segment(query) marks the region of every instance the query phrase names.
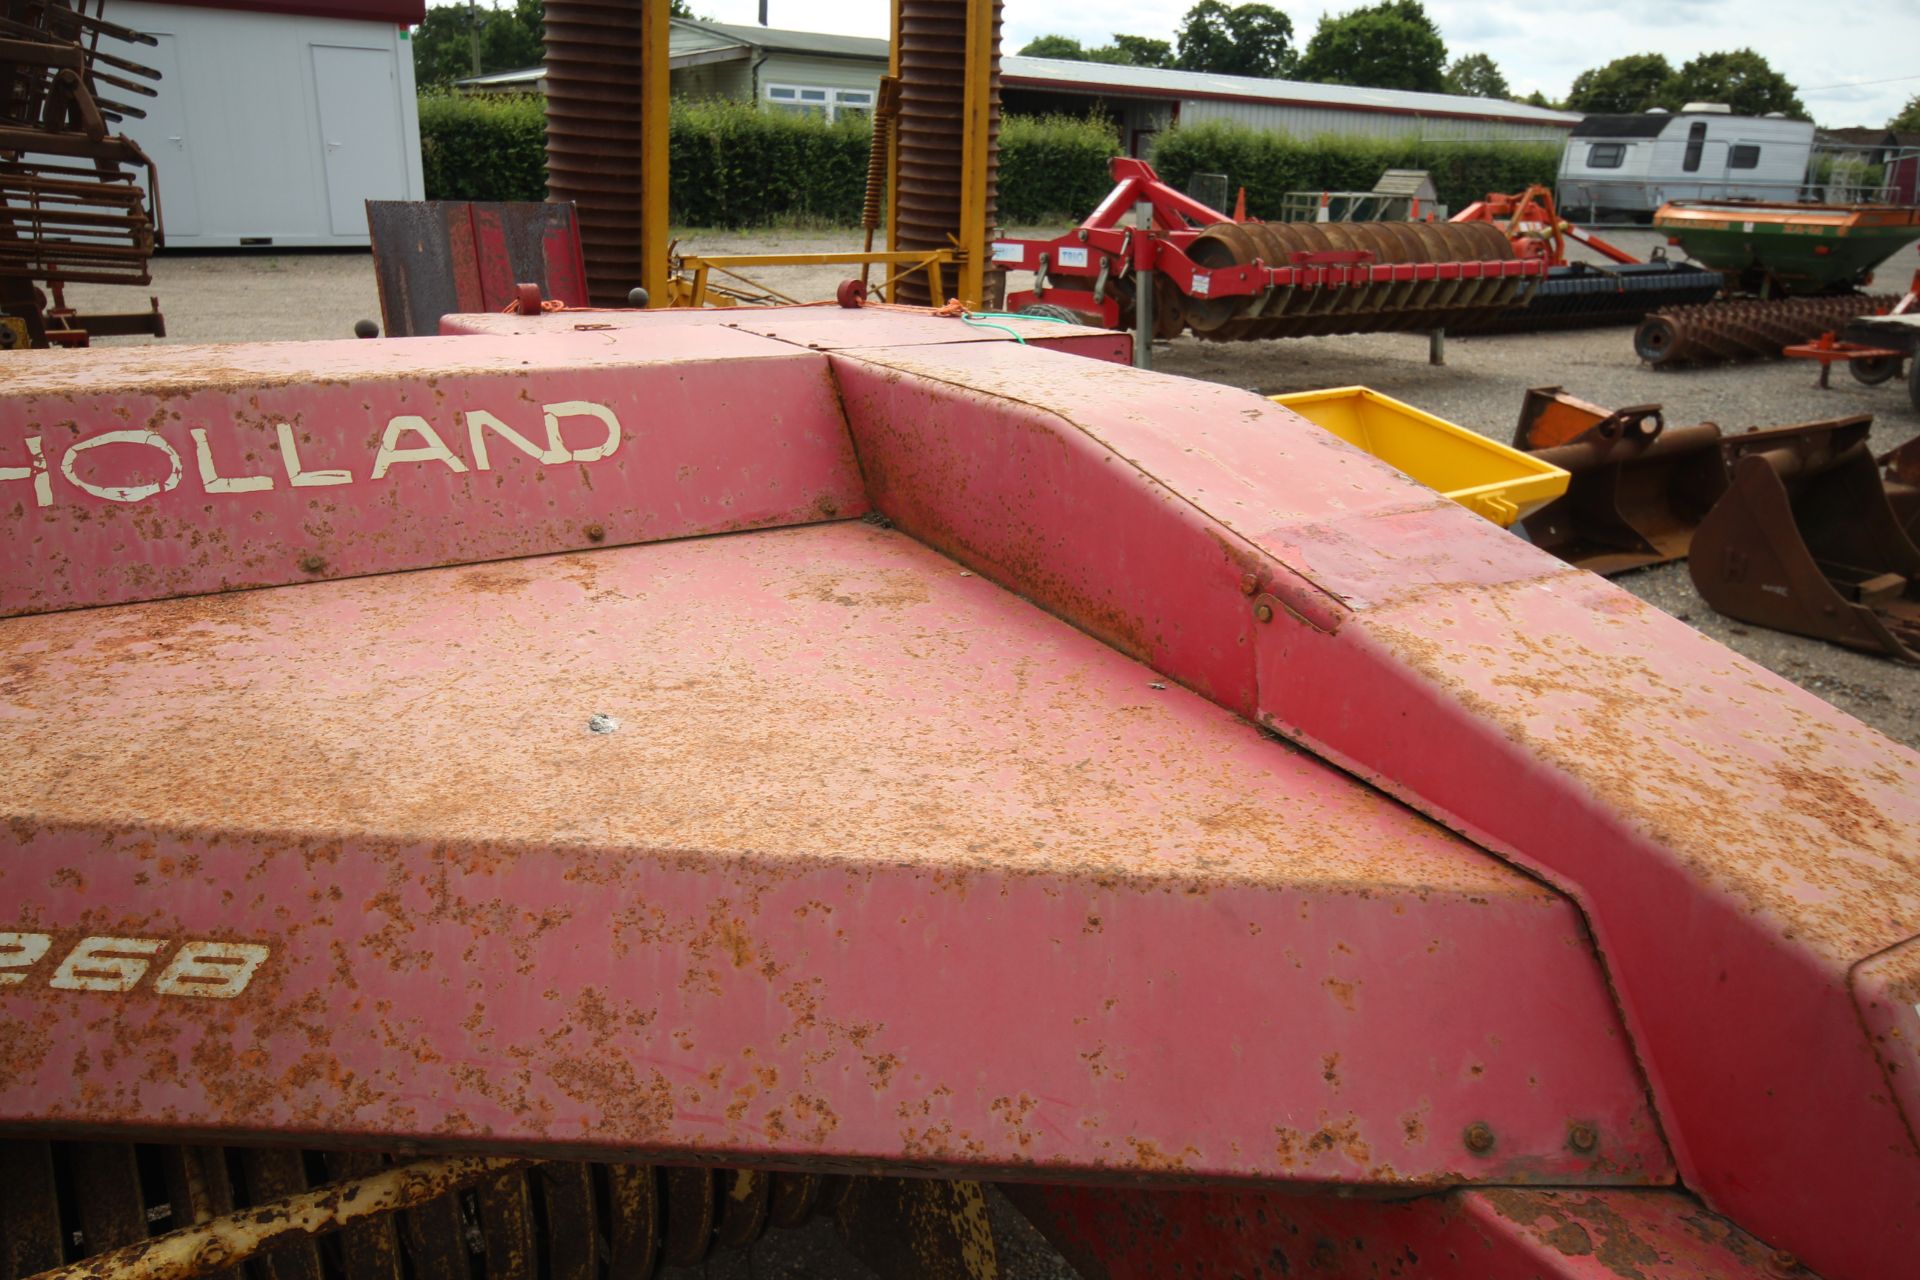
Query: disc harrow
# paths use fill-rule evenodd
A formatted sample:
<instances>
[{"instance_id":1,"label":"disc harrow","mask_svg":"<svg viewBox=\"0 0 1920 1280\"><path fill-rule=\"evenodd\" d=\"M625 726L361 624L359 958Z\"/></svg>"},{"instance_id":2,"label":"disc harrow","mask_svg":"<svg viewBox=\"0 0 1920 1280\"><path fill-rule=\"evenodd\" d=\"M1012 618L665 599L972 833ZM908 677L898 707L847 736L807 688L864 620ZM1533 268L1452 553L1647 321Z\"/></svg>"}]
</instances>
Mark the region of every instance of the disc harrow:
<instances>
[{"instance_id":1,"label":"disc harrow","mask_svg":"<svg viewBox=\"0 0 1920 1280\"><path fill-rule=\"evenodd\" d=\"M1811 341L1857 317L1889 311L1899 300L1892 295L1859 295L1756 301L1734 301L1667 309L1648 317L1634 333L1635 354L1657 368L1759 359L1778 359L1786 346Z\"/></svg>"},{"instance_id":2,"label":"disc harrow","mask_svg":"<svg viewBox=\"0 0 1920 1280\"><path fill-rule=\"evenodd\" d=\"M1414 332L1487 320L1512 306L1517 282L1496 275L1445 279L1385 278L1339 289L1271 287L1239 297L1181 296L1187 326L1208 341L1237 341L1382 331ZM1304 256L1364 254L1374 264L1387 265L1514 260L1513 248L1497 229L1486 223L1458 225L1406 222L1306 223L1238 223L1227 221L1203 228L1187 251L1195 263L1212 271L1295 261Z\"/></svg>"}]
</instances>

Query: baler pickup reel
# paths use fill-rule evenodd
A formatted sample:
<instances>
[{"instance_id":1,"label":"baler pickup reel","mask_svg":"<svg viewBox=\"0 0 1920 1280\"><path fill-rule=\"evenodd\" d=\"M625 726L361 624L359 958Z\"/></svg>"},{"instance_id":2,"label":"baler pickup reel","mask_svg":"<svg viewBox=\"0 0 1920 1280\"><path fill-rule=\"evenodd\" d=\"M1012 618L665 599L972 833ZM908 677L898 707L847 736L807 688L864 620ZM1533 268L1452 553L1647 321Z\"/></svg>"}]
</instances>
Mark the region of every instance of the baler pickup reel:
<instances>
[{"instance_id":1,"label":"baler pickup reel","mask_svg":"<svg viewBox=\"0 0 1920 1280\"><path fill-rule=\"evenodd\" d=\"M1730 617L1904 660L1920 662L1920 555L1910 530L1920 515L1912 480L1920 478L1911 443L1877 462L1866 443L1872 419L1865 415L1727 435L1713 422L1670 429L1658 404L1609 411L1548 386L1527 392L1513 444L1571 473L1567 494L1523 521L1528 538L1561 559L1604 575L1688 558L1695 587L1715 610Z\"/></svg>"}]
</instances>

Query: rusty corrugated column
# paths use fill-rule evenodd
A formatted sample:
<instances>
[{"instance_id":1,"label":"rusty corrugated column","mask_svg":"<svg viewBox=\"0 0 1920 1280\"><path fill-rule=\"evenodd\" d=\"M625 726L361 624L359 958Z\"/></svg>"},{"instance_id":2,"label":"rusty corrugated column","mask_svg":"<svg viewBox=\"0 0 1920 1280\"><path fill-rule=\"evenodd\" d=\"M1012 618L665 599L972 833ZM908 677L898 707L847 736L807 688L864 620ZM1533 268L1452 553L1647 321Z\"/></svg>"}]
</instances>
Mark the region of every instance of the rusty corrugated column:
<instances>
[{"instance_id":1,"label":"rusty corrugated column","mask_svg":"<svg viewBox=\"0 0 1920 1280\"><path fill-rule=\"evenodd\" d=\"M964 122L968 0L897 0L899 46L897 60L902 87L898 132L893 246L904 250L945 248L962 239ZM986 223L990 230L997 220L997 137L1001 112L999 58L1001 4L992 0L990 144L986 192ZM918 273L899 281L897 301L917 305L945 302L929 298L925 278ZM954 289L952 272L948 272L948 289Z\"/></svg>"},{"instance_id":2,"label":"rusty corrugated column","mask_svg":"<svg viewBox=\"0 0 1920 1280\"><path fill-rule=\"evenodd\" d=\"M625 306L630 289L644 285L660 303L665 270L667 61L665 0L545 0L545 38L548 198L575 203L584 253L590 301L597 306Z\"/></svg>"}]
</instances>

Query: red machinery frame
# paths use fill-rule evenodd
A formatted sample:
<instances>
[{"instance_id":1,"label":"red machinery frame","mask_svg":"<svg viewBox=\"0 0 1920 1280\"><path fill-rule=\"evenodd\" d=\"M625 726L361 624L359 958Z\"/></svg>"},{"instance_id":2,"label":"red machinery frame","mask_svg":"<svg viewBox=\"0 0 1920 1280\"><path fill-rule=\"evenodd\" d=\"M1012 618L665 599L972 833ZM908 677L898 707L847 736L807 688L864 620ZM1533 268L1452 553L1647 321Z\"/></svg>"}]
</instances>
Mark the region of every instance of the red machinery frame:
<instances>
[{"instance_id":1,"label":"red machinery frame","mask_svg":"<svg viewBox=\"0 0 1920 1280\"><path fill-rule=\"evenodd\" d=\"M996 269L1036 271L1035 287L1008 293L1007 304L1012 311L1041 302L1099 318L1110 328L1120 325L1121 308L1106 285L1150 269L1185 296L1208 298L1248 296L1275 288L1341 288L1371 284L1544 276L1545 267L1539 260L1380 264L1364 251L1294 254L1289 262L1270 264L1259 260L1229 268L1207 268L1193 261L1185 251L1205 227L1235 219L1166 185L1146 161L1118 156L1110 166L1117 185L1074 231L1048 240L1001 238L990 242L989 253ZM1151 206L1151 231L1126 224L1138 203ZM1053 285L1054 276L1094 282L1086 287Z\"/></svg>"},{"instance_id":2,"label":"red machinery frame","mask_svg":"<svg viewBox=\"0 0 1920 1280\"><path fill-rule=\"evenodd\" d=\"M1788 1250L1834 1280L1908 1277L1920 1200L1920 757L1611 584L1560 563L1255 395L1035 348L1075 342L1112 361L1115 335L1010 320L1023 345L924 312L805 309L460 318L463 337L48 354L0 387L0 729L10 763L0 787L0 1017L0 1127L37 1135L470 1150L1052 1181L1035 1214L1110 1275L1312 1273L1519 1277L1801 1275Z\"/></svg>"}]
</instances>

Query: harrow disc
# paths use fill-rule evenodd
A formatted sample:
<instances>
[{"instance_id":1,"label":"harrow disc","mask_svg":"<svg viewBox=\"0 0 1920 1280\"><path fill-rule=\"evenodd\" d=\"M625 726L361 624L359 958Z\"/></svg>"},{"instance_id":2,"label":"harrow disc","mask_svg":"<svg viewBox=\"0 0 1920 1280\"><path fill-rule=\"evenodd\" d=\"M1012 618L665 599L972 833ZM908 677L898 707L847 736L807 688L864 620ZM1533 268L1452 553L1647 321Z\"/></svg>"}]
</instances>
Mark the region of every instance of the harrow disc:
<instances>
[{"instance_id":1,"label":"harrow disc","mask_svg":"<svg viewBox=\"0 0 1920 1280\"><path fill-rule=\"evenodd\" d=\"M1813 340L1856 317L1889 310L1897 300L1889 295L1863 295L1732 301L1666 309L1647 317L1635 332L1634 343L1637 356L1658 368L1780 357L1784 347Z\"/></svg>"},{"instance_id":2,"label":"harrow disc","mask_svg":"<svg viewBox=\"0 0 1920 1280\"><path fill-rule=\"evenodd\" d=\"M1454 279L1396 280L1338 287L1296 286L1268 289L1250 296L1180 299L1186 326L1206 340L1229 341L1383 331L1419 331L1478 323L1502 312L1522 297L1528 281L1516 278L1464 277ZM1376 265L1508 261L1515 257L1511 243L1491 224L1384 222L1219 223L1202 230L1187 250L1193 260L1212 271L1259 262L1269 267L1288 266L1298 254L1363 253Z\"/></svg>"}]
</instances>

